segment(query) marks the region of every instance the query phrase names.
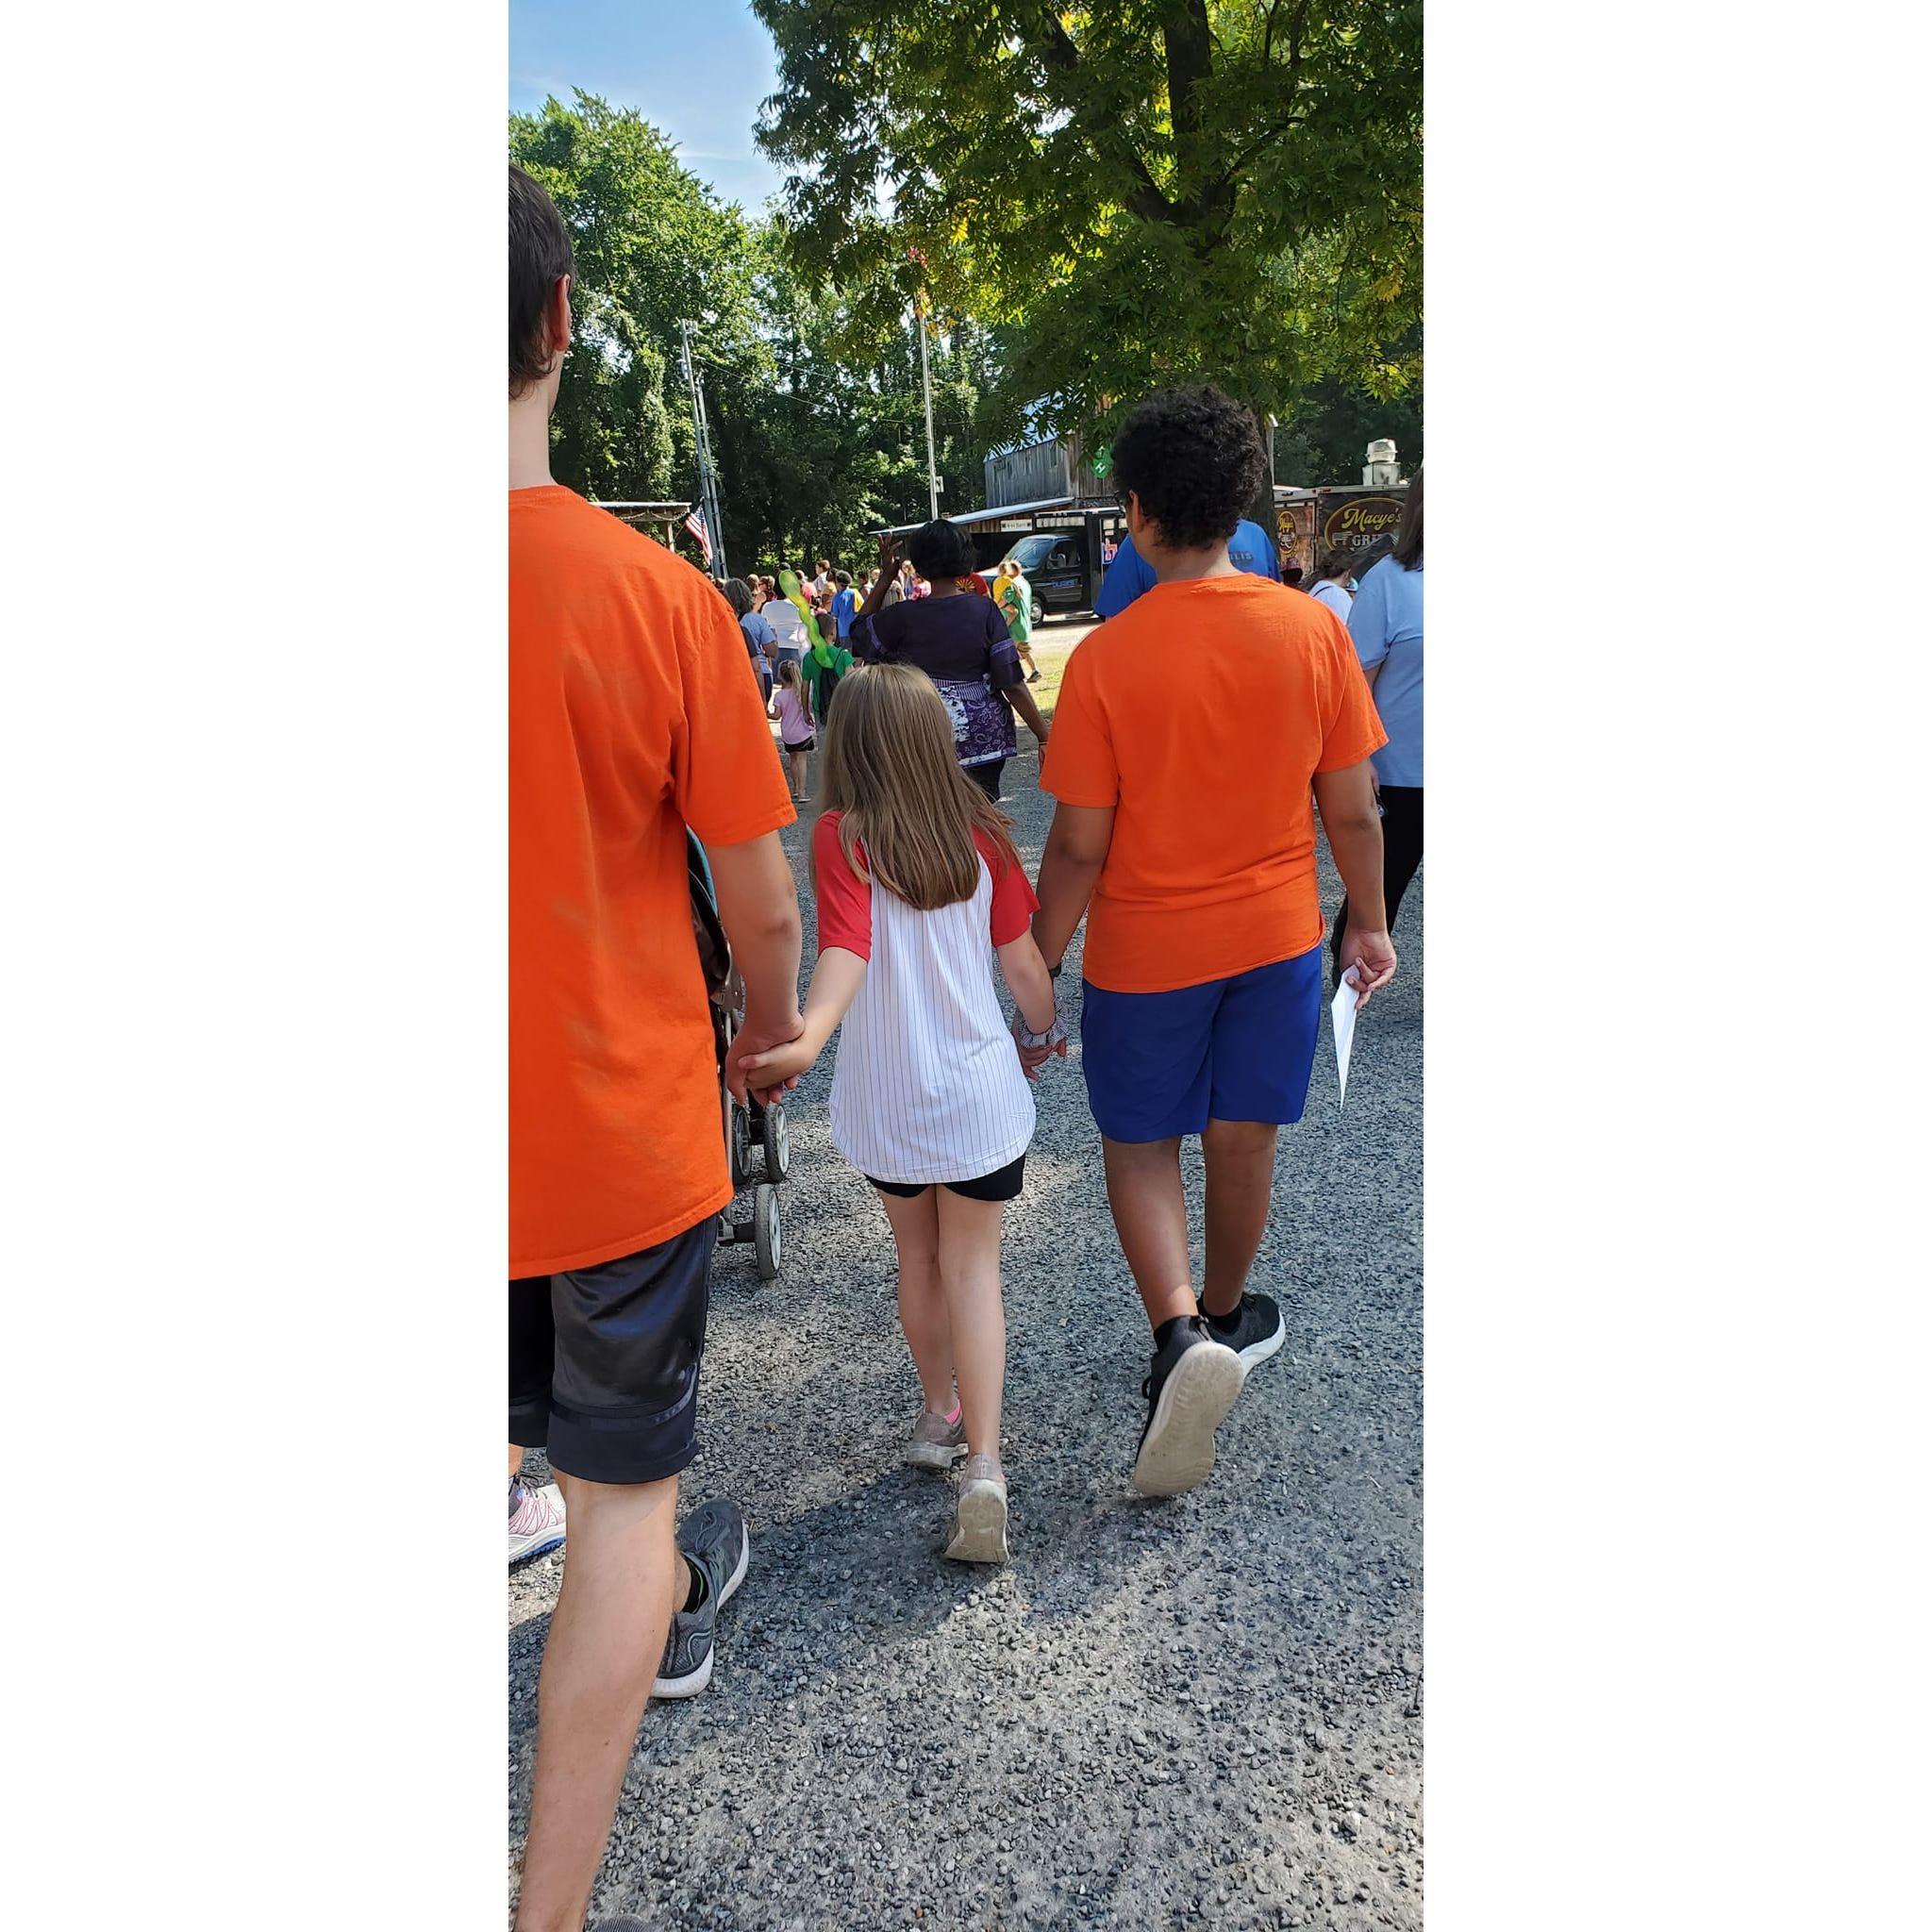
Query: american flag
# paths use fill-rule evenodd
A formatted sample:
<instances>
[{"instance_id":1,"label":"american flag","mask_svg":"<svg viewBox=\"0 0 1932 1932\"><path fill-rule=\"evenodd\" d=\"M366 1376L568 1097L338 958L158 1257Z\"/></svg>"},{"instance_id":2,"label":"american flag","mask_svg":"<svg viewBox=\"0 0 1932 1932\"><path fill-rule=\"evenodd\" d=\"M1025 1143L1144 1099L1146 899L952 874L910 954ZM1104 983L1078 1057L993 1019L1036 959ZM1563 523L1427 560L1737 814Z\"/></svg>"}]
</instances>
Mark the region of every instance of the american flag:
<instances>
[{"instance_id":1,"label":"american flag","mask_svg":"<svg viewBox=\"0 0 1932 1932\"><path fill-rule=\"evenodd\" d=\"M711 541L701 510L693 508L683 520L683 525L699 546L708 565L710 561L712 551Z\"/></svg>"}]
</instances>

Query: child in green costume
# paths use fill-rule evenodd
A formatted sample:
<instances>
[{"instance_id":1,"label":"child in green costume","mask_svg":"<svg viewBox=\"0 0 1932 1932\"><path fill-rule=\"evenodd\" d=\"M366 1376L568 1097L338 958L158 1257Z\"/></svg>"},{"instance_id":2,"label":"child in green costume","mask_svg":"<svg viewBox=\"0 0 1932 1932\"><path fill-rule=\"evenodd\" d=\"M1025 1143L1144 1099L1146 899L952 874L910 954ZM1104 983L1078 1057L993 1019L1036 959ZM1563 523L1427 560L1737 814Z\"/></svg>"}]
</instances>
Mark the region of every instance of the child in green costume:
<instances>
[{"instance_id":1,"label":"child in green costume","mask_svg":"<svg viewBox=\"0 0 1932 1932\"><path fill-rule=\"evenodd\" d=\"M798 611L804 623L808 641L803 667L810 688L812 712L822 730L827 719L834 692L840 680L856 661L851 651L834 640L828 642L820 630L817 617L804 592L797 572L783 568L778 576L779 594Z\"/></svg>"}]
</instances>

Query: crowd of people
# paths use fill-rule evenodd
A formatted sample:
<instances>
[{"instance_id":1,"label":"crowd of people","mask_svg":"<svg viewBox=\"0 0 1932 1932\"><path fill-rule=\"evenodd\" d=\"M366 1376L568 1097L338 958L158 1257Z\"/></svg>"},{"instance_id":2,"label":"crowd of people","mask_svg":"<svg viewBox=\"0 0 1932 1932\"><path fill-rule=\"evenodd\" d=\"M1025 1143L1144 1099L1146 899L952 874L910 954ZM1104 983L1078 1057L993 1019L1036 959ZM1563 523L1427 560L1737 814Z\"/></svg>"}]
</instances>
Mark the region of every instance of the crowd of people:
<instances>
[{"instance_id":1,"label":"crowd of people","mask_svg":"<svg viewBox=\"0 0 1932 1932\"><path fill-rule=\"evenodd\" d=\"M938 520L915 535L897 567L854 574L820 558L814 575L785 566L771 574L726 578L721 586L738 620L768 717L777 721L793 804L808 802L810 764L841 679L858 662L913 661L932 671L962 743L961 765L997 801L1000 770L1015 747L1013 718L1017 714L1044 748L1047 727L1023 686L1041 681L1031 646L1033 591L1017 561L1001 563L990 586L973 565L970 543L956 525ZM985 601L955 606L949 600L964 596Z\"/></svg>"},{"instance_id":2,"label":"crowd of people","mask_svg":"<svg viewBox=\"0 0 1932 1932\"><path fill-rule=\"evenodd\" d=\"M1072 1008L1114 1226L1150 1327L1132 1485L1146 1497L1181 1493L1212 1474L1218 1431L1252 1374L1284 1344L1281 1309L1248 1282L1271 1208L1278 1129L1303 1117L1324 1005L1315 814L1347 893L1333 964L1362 1008L1395 976L1376 759L1405 757L1412 671L1414 762L1387 767L1381 789L1413 784L1420 851L1420 489L1396 558L1369 574L1347 622L1277 581L1267 537L1242 519L1265 469L1252 412L1208 386L1149 396L1115 438L1113 470L1128 525L1100 626L1069 659L1051 726L1033 700L1024 578L977 579L963 533L941 519L912 534L904 568L856 581L826 560L716 589L692 569L551 479L548 429L571 333L572 248L548 197L510 170L510 1411L512 1535L533 1501L513 1473L522 1447L545 1449L568 1516L567 1557L540 1680L537 1758L516 1924L525 1932L578 1932L645 1701L702 1691L712 1673L719 1611L748 1574L750 1540L739 1507L716 1496L677 1522L678 1474L692 1459L714 1224L733 1192L720 1130L717 1062L687 903L687 833L702 840L745 1005L724 1071L733 1094L777 1107L839 1036L828 1107L832 1143L874 1191L896 1249L898 1311L920 1396L903 1453L917 1467L959 1472L940 1555L984 1565L1009 1557L1008 1480L1000 1434L1007 1346L1000 1259L1006 1204L1020 1197L1037 1124L1031 1084L1065 1055ZM1056 812L1035 882L996 804L1019 722L1036 736ZM782 844L816 750L823 795L808 843L819 949L802 1005L799 889ZM1195 1135L1206 1163L1205 1268L1195 1281L1179 1155ZM1060 971L1084 922L1077 1000ZM1372 694L1362 612L1379 625ZM1377 589L1390 564L1419 581Z\"/></svg>"}]
</instances>

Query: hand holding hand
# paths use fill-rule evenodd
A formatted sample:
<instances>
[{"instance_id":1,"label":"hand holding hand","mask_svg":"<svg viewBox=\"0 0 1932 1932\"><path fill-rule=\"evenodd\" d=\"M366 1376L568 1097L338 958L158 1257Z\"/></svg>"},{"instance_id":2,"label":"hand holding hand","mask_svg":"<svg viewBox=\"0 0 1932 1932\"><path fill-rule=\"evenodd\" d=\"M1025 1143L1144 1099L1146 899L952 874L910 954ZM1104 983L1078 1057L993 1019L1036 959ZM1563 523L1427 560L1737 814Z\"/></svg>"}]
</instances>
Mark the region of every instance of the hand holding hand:
<instances>
[{"instance_id":1,"label":"hand holding hand","mask_svg":"<svg viewBox=\"0 0 1932 1932\"><path fill-rule=\"evenodd\" d=\"M1345 981L1354 968L1353 984L1358 992L1356 1005L1357 1012L1365 1008L1374 993L1391 982L1396 971L1396 954L1388 932L1360 928L1351 919L1344 931L1339 958L1341 975Z\"/></svg>"},{"instance_id":2,"label":"hand holding hand","mask_svg":"<svg viewBox=\"0 0 1932 1932\"><path fill-rule=\"evenodd\" d=\"M1037 1078L1039 1071L1048 1058L1055 1057L1066 1058L1068 1041L1063 1038L1055 1044L1029 1047L1015 1041L1023 1070L1029 1080Z\"/></svg>"},{"instance_id":3,"label":"hand holding hand","mask_svg":"<svg viewBox=\"0 0 1932 1932\"><path fill-rule=\"evenodd\" d=\"M726 1086L739 1104L745 1103L750 1073L757 1073L764 1077L755 1087L761 1105L795 1087L799 1074L809 1069L817 1055L808 1053L788 1076L784 1070L774 1071L765 1066L752 1067L751 1062L797 1042L804 1030L804 1018L795 1012L787 1019L770 1026L748 1023L736 1033L727 1054L725 1072Z\"/></svg>"}]
</instances>

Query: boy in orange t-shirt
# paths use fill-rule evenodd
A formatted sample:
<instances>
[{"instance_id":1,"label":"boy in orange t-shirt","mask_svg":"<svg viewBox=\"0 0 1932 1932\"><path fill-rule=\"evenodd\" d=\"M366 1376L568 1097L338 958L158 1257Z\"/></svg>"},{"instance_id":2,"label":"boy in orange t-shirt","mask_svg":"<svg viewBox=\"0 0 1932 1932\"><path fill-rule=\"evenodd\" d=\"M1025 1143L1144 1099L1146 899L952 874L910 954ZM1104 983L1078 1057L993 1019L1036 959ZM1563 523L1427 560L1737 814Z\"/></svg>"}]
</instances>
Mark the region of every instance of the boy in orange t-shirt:
<instances>
[{"instance_id":1,"label":"boy in orange t-shirt","mask_svg":"<svg viewBox=\"0 0 1932 1932\"><path fill-rule=\"evenodd\" d=\"M710 1678L717 1609L741 1582L750 1555L741 1513L720 1498L675 1524L678 1474L695 1455L694 1419L717 1214L731 1197L711 1024L692 928L687 828L706 842L720 915L746 991L746 1024L733 1044L737 1059L798 1037L799 908L777 830L794 818L737 621L718 591L687 563L550 478L548 425L571 334L572 247L557 208L525 173L509 168L509 1441L546 1448L568 1510L567 1559L541 1673L538 1745L517 1926L581 1926L646 1697L695 1695ZM512 1482L512 1555L517 1551L519 1501ZM562 1523L524 1532L556 1541Z\"/></svg>"},{"instance_id":2,"label":"boy in orange t-shirt","mask_svg":"<svg viewBox=\"0 0 1932 1932\"><path fill-rule=\"evenodd\" d=\"M1040 782L1058 802L1040 874L1036 941L1054 972L1091 900L1083 960L1082 1063L1103 1144L1110 1209L1155 1333L1147 1411L1133 1477L1142 1494L1171 1494L1201 1483L1214 1466L1214 1434L1253 1366L1279 1350L1285 1334L1275 1303L1244 1288L1269 1213L1277 1127L1302 1118L1319 1029L1322 954L1311 787L1352 908L1339 963L1364 1004L1396 971L1383 911L1381 835L1369 755L1387 741L1347 633L1324 607L1232 564L1227 544L1266 472L1252 412L1204 385L1158 392L1141 405L1114 443L1113 471L1136 549L1158 581L1079 645L1067 665ZM1207 1174L1206 1272L1196 1303L1177 1151L1187 1134L1200 1134Z\"/></svg>"}]
</instances>

